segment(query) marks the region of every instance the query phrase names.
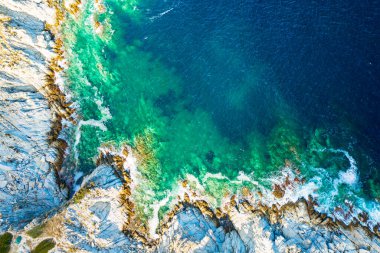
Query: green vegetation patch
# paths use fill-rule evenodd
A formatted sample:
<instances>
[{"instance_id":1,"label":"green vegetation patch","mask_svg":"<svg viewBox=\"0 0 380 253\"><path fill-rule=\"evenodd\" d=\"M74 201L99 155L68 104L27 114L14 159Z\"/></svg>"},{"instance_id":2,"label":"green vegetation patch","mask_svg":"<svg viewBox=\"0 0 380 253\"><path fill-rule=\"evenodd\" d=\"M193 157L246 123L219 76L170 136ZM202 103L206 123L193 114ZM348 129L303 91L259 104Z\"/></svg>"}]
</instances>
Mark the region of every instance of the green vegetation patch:
<instances>
[{"instance_id":1,"label":"green vegetation patch","mask_svg":"<svg viewBox=\"0 0 380 253\"><path fill-rule=\"evenodd\" d=\"M11 233L7 232L0 236L0 253L8 253L10 250L13 237L13 235Z\"/></svg>"},{"instance_id":2,"label":"green vegetation patch","mask_svg":"<svg viewBox=\"0 0 380 253\"><path fill-rule=\"evenodd\" d=\"M42 241L30 252L33 253L46 253L50 250L54 248L56 243L55 243L54 239L50 238Z\"/></svg>"},{"instance_id":3,"label":"green vegetation patch","mask_svg":"<svg viewBox=\"0 0 380 253\"><path fill-rule=\"evenodd\" d=\"M90 189L94 187L94 182L91 182L90 184L83 187L77 192L75 194L73 197L73 202L77 204L78 203L90 192Z\"/></svg>"},{"instance_id":4,"label":"green vegetation patch","mask_svg":"<svg viewBox=\"0 0 380 253\"><path fill-rule=\"evenodd\" d=\"M41 224L37 226L36 226L30 230L26 232L26 234L33 238L38 238L43 232L45 225L46 224Z\"/></svg>"}]
</instances>

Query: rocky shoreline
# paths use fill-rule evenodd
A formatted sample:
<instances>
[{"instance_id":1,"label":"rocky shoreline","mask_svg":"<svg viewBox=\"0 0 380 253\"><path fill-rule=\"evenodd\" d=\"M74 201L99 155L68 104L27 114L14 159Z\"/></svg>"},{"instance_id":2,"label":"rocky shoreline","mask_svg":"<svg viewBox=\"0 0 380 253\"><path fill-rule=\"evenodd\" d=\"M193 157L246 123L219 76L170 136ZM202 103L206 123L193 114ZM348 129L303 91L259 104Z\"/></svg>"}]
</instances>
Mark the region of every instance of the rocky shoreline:
<instances>
[{"instance_id":1,"label":"rocky shoreline","mask_svg":"<svg viewBox=\"0 0 380 253\"><path fill-rule=\"evenodd\" d=\"M36 217L60 206L67 198L67 190L60 187L58 173L63 155L65 144L58 136L61 125L61 115L67 113L65 108L61 106L54 78L48 79L53 75L50 69L51 61L56 55L54 51L55 44L50 32L45 29L45 24L55 20L54 10L50 9L45 2L38 1L2 1L0 2L1 24L1 48L0 97L0 133L2 142L0 146L1 190L0 199L1 203L0 210L1 215L0 230L3 232L9 229L19 229L23 227Z\"/></svg>"},{"instance_id":2,"label":"rocky shoreline","mask_svg":"<svg viewBox=\"0 0 380 253\"><path fill-rule=\"evenodd\" d=\"M244 200L232 199L223 207L214 211L205 201L198 198L193 199L184 193L163 221L157 231L158 239L153 239L149 237L145 227L133 222L134 218L133 203L129 201L130 193L128 186L131 182L129 176L129 170L121 154L111 153L104 153L99 157L97 169L83 181L81 188L72 199L63 206L59 212L53 213L47 218L31 224L16 234L23 238L18 245L12 244L16 253L20 248L27 249L29 245L37 245L34 241L39 242L54 239L54 252L380 252L380 238L361 225L346 226L342 223L336 222L314 210L312 202L302 199L295 203L290 203L279 208L257 205Z\"/></svg>"},{"instance_id":3,"label":"rocky shoreline","mask_svg":"<svg viewBox=\"0 0 380 253\"><path fill-rule=\"evenodd\" d=\"M132 179L127 158L133 155L127 147L119 151L104 151L98 158L98 166L83 182L79 191L68 201L68 188L59 179L66 143L60 136L64 121L75 123L73 116L74 111L62 91L62 79L59 72L64 68L63 47L58 31L64 16L63 9L55 1L30 0L24 1L0 0L0 46L1 52L0 67L0 252L69 252L380 252L379 234L368 229L357 221L348 226L315 211L313 201L302 199L295 203L270 207L252 202L243 198L231 197L221 208L213 209L199 196L187 189L186 182L182 182L184 190L171 210L157 229L157 238L149 237L148 228L135 216L131 188ZM78 11L79 1L74 1L66 9L74 14Z\"/></svg>"}]
</instances>

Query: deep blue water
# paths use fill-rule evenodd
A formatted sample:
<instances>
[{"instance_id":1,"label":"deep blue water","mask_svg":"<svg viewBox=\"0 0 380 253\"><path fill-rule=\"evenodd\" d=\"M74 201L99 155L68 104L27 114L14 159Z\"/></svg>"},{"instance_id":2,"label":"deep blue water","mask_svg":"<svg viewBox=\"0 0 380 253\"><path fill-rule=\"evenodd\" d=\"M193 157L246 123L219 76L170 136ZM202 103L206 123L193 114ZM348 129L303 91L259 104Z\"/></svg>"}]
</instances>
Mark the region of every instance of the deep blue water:
<instances>
[{"instance_id":1,"label":"deep blue water","mask_svg":"<svg viewBox=\"0 0 380 253\"><path fill-rule=\"evenodd\" d=\"M364 184L368 178L376 179L379 184L380 145L380 38L380 1L198 1L169 1L153 3L151 1L141 8L149 18L144 24L129 29L124 39L129 40L137 38L144 40L143 48L156 54L161 60L174 67L186 82L185 87L186 93L193 97L188 106L201 105L213 114L213 118L223 133L236 141L254 129L267 134L281 117L291 117L306 131L317 128L324 128L335 141L337 147L352 151L359 164L360 174ZM254 72L256 85L250 85L239 108L226 103L226 94L238 91L250 71Z\"/></svg>"}]
</instances>

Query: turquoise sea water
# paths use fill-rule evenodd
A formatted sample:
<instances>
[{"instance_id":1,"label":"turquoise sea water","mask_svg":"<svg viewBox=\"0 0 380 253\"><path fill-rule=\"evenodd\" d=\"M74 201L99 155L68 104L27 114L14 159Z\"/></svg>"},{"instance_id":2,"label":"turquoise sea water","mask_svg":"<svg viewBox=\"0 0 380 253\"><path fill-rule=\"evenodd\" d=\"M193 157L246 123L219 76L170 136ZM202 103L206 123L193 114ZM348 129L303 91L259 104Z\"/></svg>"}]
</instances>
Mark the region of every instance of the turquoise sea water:
<instances>
[{"instance_id":1,"label":"turquoise sea water","mask_svg":"<svg viewBox=\"0 0 380 253\"><path fill-rule=\"evenodd\" d=\"M201 183L205 194L213 197L217 206L225 195L239 193L243 186L253 191L268 189L282 178L285 170L307 180L299 189L316 197L323 211L333 212L337 206L348 212L351 205L369 212L375 221L380 221L380 208L376 201L380 196L379 151L378 144L380 140L379 37L380 4L376 1L363 3L341 1L333 3L281 1L203 1L104 0L104 14L97 1L89 0L83 4L81 14L77 17L70 16L66 22L64 32L69 64L67 75L69 88L78 107L79 123L73 131L71 156L67 165L87 175L94 169L99 146L129 144L138 160L138 170L146 181L134 193L138 208L144 216L151 217L155 203L165 198L178 187L178 181L193 176Z\"/></svg>"}]
</instances>

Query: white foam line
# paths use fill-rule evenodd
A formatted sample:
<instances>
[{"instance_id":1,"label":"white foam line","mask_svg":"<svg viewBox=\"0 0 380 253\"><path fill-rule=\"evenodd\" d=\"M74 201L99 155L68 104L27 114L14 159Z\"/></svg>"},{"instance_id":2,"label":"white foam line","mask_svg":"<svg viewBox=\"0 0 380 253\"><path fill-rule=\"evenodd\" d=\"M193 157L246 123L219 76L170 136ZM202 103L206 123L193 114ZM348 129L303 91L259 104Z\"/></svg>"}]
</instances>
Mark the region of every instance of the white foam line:
<instances>
[{"instance_id":1,"label":"white foam line","mask_svg":"<svg viewBox=\"0 0 380 253\"><path fill-rule=\"evenodd\" d=\"M174 193L173 191L172 193L167 195L165 198L160 201L155 202L153 205L153 217L148 221L149 227L149 231L151 238L155 239L159 238L159 237L156 232L156 230L159 224L159 219L158 217L159 209L167 204L170 198Z\"/></svg>"},{"instance_id":2,"label":"white foam line","mask_svg":"<svg viewBox=\"0 0 380 253\"><path fill-rule=\"evenodd\" d=\"M252 179L242 171L239 171L239 175L235 178L238 180L230 180L227 176L223 175L222 174L221 172L217 173L206 173L202 180L203 185L208 179L228 180L230 183L237 184L241 184L244 182L249 182L257 186L259 185L258 182Z\"/></svg>"},{"instance_id":3,"label":"white foam line","mask_svg":"<svg viewBox=\"0 0 380 253\"><path fill-rule=\"evenodd\" d=\"M165 15L172 11L174 8L175 7L173 7L169 9L165 11L164 11L157 15L149 18L152 22L153 21L158 18L160 18Z\"/></svg>"},{"instance_id":4,"label":"white foam line","mask_svg":"<svg viewBox=\"0 0 380 253\"><path fill-rule=\"evenodd\" d=\"M247 175L242 172L235 178L238 180L229 180L229 178L221 173L207 173L200 182L193 174L186 174L187 181L195 187L196 195L192 195L194 188L189 188L183 187L180 183L178 189L172 189L164 199L157 201L151 206L153 209L153 217L148 221L149 227L149 233L152 238L157 238L156 231L159 224L158 215L160 208L171 203L170 198L177 196L184 196L186 192L192 201L199 200L206 200L211 206L216 205L216 199L207 195L203 185L208 179L227 180L237 184L245 181L254 183L266 198L256 199L252 198L253 201L261 201L262 204L269 206L275 205L282 206L288 203L294 203L302 198L306 199L310 196L317 200L319 205L315 207L317 211L327 213L330 217L334 217L347 224L362 211L366 211L371 219L365 224L372 228L380 219L380 205L372 201L367 201L359 197L355 197L352 210L353 216L347 217L333 210L336 206L334 198L338 193L338 184L344 183L351 187L356 187L358 182L356 162L348 152L343 150L326 149L320 151L343 153L350 163L349 169L340 171L337 178L331 178L326 170L322 168L314 168L316 176L310 179L304 184L295 182L296 175L292 169L288 167L284 167L279 174L267 179L272 184L284 185L287 179L294 183L284 187L284 196L281 198L276 198L273 194L272 189L268 189L252 179L251 175ZM129 150L124 166L130 173L132 179L133 179L131 188L144 183L144 180L137 170L137 161L132 152ZM331 191L327 192L321 192L320 188L327 184L331 186ZM221 199L224 204L230 201L229 197ZM349 178L346 173L354 173L356 176L349 175Z\"/></svg>"},{"instance_id":5,"label":"white foam line","mask_svg":"<svg viewBox=\"0 0 380 253\"><path fill-rule=\"evenodd\" d=\"M202 180L202 184L203 183L209 179L209 178L223 180L228 180L229 182L229 178L226 176L222 175L222 173L220 172L218 173L206 173Z\"/></svg>"},{"instance_id":6,"label":"white foam line","mask_svg":"<svg viewBox=\"0 0 380 253\"><path fill-rule=\"evenodd\" d=\"M77 166L78 164L78 160L79 156L77 148L78 143L79 144L81 137L81 127L84 126L91 126L96 127L103 131L107 131L107 127L103 124L112 118L112 116L108 108L103 106L103 102L102 101L97 99L95 102L97 105L98 109L101 113L102 117L100 120L96 120L92 119L88 120L80 120L78 124L75 133L75 140L73 148L75 158L75 162ZM95 89L95 93L97 94L97 92Z\"/></svg>"}]
</instances>

